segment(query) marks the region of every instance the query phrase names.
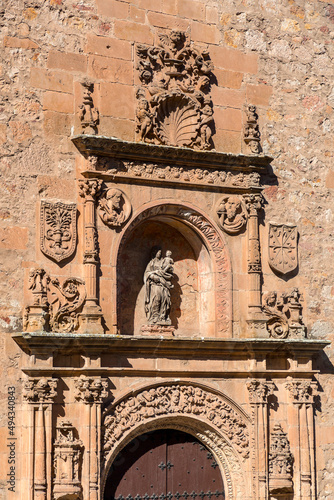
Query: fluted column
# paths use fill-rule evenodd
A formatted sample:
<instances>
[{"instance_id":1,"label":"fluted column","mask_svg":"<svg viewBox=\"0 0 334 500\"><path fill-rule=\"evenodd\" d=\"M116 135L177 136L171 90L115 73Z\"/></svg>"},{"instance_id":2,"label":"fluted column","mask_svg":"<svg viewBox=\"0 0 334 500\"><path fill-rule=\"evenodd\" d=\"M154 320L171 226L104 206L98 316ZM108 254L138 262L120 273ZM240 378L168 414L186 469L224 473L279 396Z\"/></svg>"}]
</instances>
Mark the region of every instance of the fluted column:
<instances>
[{"instance_id":1,"label":"fluted column","mask_svg":"<svg viewBox=\"0 0 334 500\"><path fill-rule=\"evenodd\" d=\"M295 429L293 443L296 451L295 474L295 479L296 487L295 498L305 500L315 500L316 496L316 482L314 437L314 399L317 383L312 381L292 379L287 382L286 387L289 392L291 400L293 404L292 413L293 425Z\"/></svg>"},{"instance_id":2,"label":"fluted column","mask_svg":"<svg viewBox=\"0 0 334 500\"><path fill-rule=\"evenodd\" d=\"M86 471L87 473L84 494L91 500L99 500L100 496L100 466L101 444L100 440L101 432L101 405L108 394L107 389L109 382L105 379L82 376L75 381L77 392L76 399L85 404L85 410L82 414L83 421L81 426L86 427L87 432L85 433L86 447L85 453L86 457Z\"/></svg>"},{"instance_id":3,"label":"fluted column","mask_svg":"<svg viewBox=\"0 0 334 500\"><path fill-rule=\"evenodd\" d=\"M98 287L97 270L99 263L99 254L95 207L97 197L101 189L102 181L98 179L79 179L80 196L84 199L84 235L83 242L84 246L83 261L85 272L85 280L87 296L83 311L80 317L80 333L103 333L102 321L102 314L98 299Z\"/></svg>"},{"instance_id":4,"label":"fluted column","mask_svg":"<svg viewBox=\"0 0 334 500\"><path fill-rule=\"evenodd\" d=\"M247 381L247 388L249 392L249 398L252 409L253 419L253 428L254 448L253 452L254 468L254 499L259 500L267 500L269 497L269 471L268 467L269 439L269 423L268 400L268 396L274 393L274 384L271 382L264 382L255 379Z\"/></svg>"},{"instance_id":5,"label":"fluted column","mask_svg":"<svg viewBox=\"0 0 334 500\"><path fill-rule=\"evenodd\" d=\"M260 245L259 234L259 228L258 213L262 207L263 197L259 194L252 194L244 196L249 215L248 224L248 263L249 285L249 301L248 305L250 318L256 318L261 315L262 302L261 291L261 283L262 271Z\"/></svg>"},{"instance_id":6,"label":"fluted column","mask_svg":"<svg viewBox=\"0 0 334 500\"><path fill-rule=\"evenodd\" d=\"M33 445L33 454L29 469L29 481L31 485L30 500L48 500L51 496L51 457L52 435L52 404L56 396L57 379L47 378L31 378L25 382L23 395L24 399L29 405L31 416L31 427L30 431L31 435L31 441Z\"/></svg>"}]
</instances>

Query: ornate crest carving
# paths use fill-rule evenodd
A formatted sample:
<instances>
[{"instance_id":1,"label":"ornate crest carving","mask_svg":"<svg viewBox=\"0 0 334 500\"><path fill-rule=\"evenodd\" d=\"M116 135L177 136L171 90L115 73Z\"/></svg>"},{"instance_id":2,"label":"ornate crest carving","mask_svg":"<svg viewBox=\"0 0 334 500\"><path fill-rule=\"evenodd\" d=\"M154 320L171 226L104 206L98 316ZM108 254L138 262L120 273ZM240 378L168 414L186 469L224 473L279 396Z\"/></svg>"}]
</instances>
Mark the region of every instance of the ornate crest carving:
<instances>
[{"instance_id":1,"label":"ornate crest carving","mask_svg":"<svg viewBox=\"0 0 334 500\"><path fill-rule=\"evenodd\" d=\"M211 137L213 132L213 117L212 102L209 95L211 73L213 66L207 51L197 48L191 44L185 32L173 31L169 34L159 34L160 41L158 46L137 45L136 51L138 60L137 68L142 86L137 92L136 130L139 141L174 146L183 146L194 147L198 149L209 149L212 145Z\"/></svg>"},{"instance_id":2,"label":"ornate crest carving","mask_svg":"<svg viewBox=\"0 0 334 500\"><path fill-rule=\"evenodd\" d=\"M83 94L82 99L82 103L79 107L79 117L84 134L92 134L92 135L97 133L97 126L99 122L99 112L94 106L92 94L94 90L94 84L87 82L82 82L82 90Z\"/></svg>"},{"instance_id":3,"label":"ornate crest carving","mask_svg":"<svg viewBox=\"0 0 334 500\"><path fill-rule=\"evenodd\" d=\"M76 204L68 204L60 202L54 203L42 201L40 211L40 244L41 250L44 254L58 262L70 257L74 253L76 244L77 236L76 228L77 210Z\"/></svg>"},{"instance_id":4,"label":"ornate crest carving","mask_svg":"<svg viewBox=\"0 0 334 500\"><path fill-rule=\"evenodd\" d=\"M290 334L296 337L305 335L305 326L303 325L302 314L302 306L300 302L301 295L296 287L289 293L282 293L279 297L276 291L267 292L263 297L263 310L270 318L267 323L267 328L270 334L274 338L285 338Z\"/></svg>"},{"instance_id":5,"label":"ornate crest carving","mask_svg":"<svg viewBox=\"0 0 334 500\"><path fill-rule=\"evenodd\" d=\"M280 424L275 424L270 435L269 466L269 487L271 493L289 493L293 488L292 476L293 470L293 457L290 450L290 445L286 434L283 430Z\"/></svg>"},{"instance_id":6,"label":"ornate crest carving","mask_svg":"<svg viewBox=\"0 0 334 500\"><path fill-rule=\"evenodd\" d=\"M258 116L256 111L256 107L253 105L249 105L246 112L247 114L247 120L244 129L244 140L247 145L250 152L258 155L261 151L260 138L260 134L258 122Z\"/></svg>"},{"instance_id":7,"label":"ornate crest carving","mask_svg":"<svg viewBox=\"0 0 334 500\"><path fill-rule=\"evenodd\" d=\"M53 468L54 470L53 497L56 500L63 498L70 498L74 500L78 500L82 498L81 476L81 462L83 447L83 442L75 437L75 429L69 420L61 419L56 428L56 439L54 443Z\"/></svg>"},{"instance_id":8,"label":"ornate crest carving","mask_svg":"<svg viewBox=\"0 0 334 500\"><path fill-rule=\"evenodd\" d=\"M238 452L246 459L249 455L249 436L246 423L236 411L225 401L215 394L190 385L177 384L160 386L145 390L122 401L113 406L104 419L104 452L106 456L122 436L136 425L146 420L160 416L175 415L195 415L207 421L225 433Z\"/></svg>"},{"instance_id":9,"label":"ornate crest carving","mask_svg":"<svg viewBox=\"0 0 334 500\"><path fill-rule=\"evenodd\" d=\"M220 227L229 234L237 234L241 232L245 227L247 222L247 210L244 201L240 198L236 196L226 196L221 199L217 205L216 211L218 218Z\"/></svg>"},{"instance_id":10,"label":"ornate crest carving","mask_svg":"<svg viewBox=\"0 0 334 500\"><path fill-rule=\"evenodd\" d=\"M127 221L131 214L131 204L128 198L125 193L118 189L114 188L110 188L102 193L102 194L98 201L99 213L101 220L108 226L112 228L120 227Z\"/></svg>"},{"instance_id":11,"label":"ornate crest carving","mask_svg":"<svg viewBox=\"0 0 334 500\"><path fill-rule=\"evenodd\" d=\"M297 249L298 233L296 226L270 223L269 226L269 264L272 269L282 274L286 274L294 271L298 265L298 253Z\"/></svg>"},{"instance_id":12,"label":"ornate crest carving","mask_svg":"<svg viewBox=\"0 0 334 500\"><path fill-rule=\"evenodd\" d=\"M35 298L33 304L26 307L23 325L26 331L36 331L40 330L58 332L71 332L78 328L78 316L86 298L85 282L82 279L72 277L65 279L61 285L57 278L52 278L42 269L37 269L30 272L29 278L30 284L29 288L33 293ZM42 303L42 307L38 304Z\"/></svg>"}]
</instances>

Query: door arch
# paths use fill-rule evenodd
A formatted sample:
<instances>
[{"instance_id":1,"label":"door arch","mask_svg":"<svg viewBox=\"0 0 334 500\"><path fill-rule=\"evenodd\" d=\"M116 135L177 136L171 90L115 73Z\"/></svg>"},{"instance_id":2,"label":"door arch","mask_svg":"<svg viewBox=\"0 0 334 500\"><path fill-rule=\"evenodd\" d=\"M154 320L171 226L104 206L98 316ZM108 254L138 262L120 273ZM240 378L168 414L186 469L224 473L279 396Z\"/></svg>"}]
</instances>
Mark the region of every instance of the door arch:
<instances>
[{"instance_id":1,"label":"door arch","mask_svg":"<svg viewBox=\"0 0 334 500\"><path fill-rule=\"evenodd\" d=\"M129 443L119 452L110 469L104 491L104 500L212 500L225 500L224 485L220 469L212 453L205 445L192 435L182 431L169 428L165 428L139 435Z\"/></svg>"}]
</instances>

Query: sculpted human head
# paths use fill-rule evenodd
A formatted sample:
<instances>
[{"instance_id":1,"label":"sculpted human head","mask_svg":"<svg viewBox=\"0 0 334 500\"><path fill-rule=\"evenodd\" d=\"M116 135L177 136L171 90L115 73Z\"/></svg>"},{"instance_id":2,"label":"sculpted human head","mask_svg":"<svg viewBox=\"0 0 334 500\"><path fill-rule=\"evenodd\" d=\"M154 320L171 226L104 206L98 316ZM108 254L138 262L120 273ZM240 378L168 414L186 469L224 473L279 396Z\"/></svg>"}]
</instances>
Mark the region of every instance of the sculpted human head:
<instances>
[{"instance_id":1,"label":"sculpted human head","mask_svg":"<svg viewBox=\"0 0 334 500\"><path fill-rule=\"evenodd\" d=\"M122 195L118 190L114 189L110 190L109 190L106 196L110 209L113 210L119 211L121 209L122 201Z\"/></svg>"},{"instance_id":2,"label":"sculpted human head","mask_svg":"<svg viewBox=\"0 0 334 500\"><path fill-rule=\"evenodd\" d=\"M226 214L228 220L233 220L235 217L239 208L240 208L241 204L240 200L236 197L231 196L233 197L228 198L228 199L225 204Z\"/></svg>"}]
</instances>

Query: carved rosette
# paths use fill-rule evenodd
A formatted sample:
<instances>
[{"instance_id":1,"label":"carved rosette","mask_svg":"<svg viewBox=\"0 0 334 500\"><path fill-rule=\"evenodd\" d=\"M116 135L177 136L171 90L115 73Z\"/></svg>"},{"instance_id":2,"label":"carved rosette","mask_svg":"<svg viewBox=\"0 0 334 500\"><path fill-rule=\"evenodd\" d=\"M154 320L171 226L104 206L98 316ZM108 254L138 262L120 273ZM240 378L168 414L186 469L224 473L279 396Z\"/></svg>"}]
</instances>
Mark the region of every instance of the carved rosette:
<instances>
[{"instance_id":1,"label":"carved rosette","mask_svg":"<svg viewBox=\"0 0 334 500\"><path fill-rule=\"evenodd\" d=\"M102 404L104 399L108 396L108 380L99 378L90 378L85 376L81 376L80 378L75 379L76 394L75 396L76 400L83 402L86 404L94 404L92 403Z\"/></svg>"},{"instance_id":2,"label":"carved rosette","mask_svg":"<svg viewBox=\"0 0 334 500\"><path fill-rule=\"evenodd\" d=\"M113 405L105 416L104 421L104 454L106 459L113 448L132 428L150 419L165 416L174 416L178 415L191 416L207 420L208 424L217 427L229 440L242 457L247 458L249 454L249 438L246 420L224 400L217 395L200 388L189 385L176 384L160 386L142 391Z\"/></svg>"},{"instance_id":3,"label":"carved rosette","mask_svg":"<svg viewBox=\"0 0 334 500\"><path fill-rule=\"evenodd\" d=\"M269 249L268 258L270 267L279 273L285 275L294 271L298 265L298 253L297 248L298 234L297 227L292 225L279 224L269 223L268 247Z\"/></svg>"},{"instance_id":4,"label":"carved rosette","mask_svg":"<svg viewBox=\"0 0 334 500\"><path fill-rule=\"evenodd\" d=\"M47 378L30 378L24 382L23 393L23 398L26 402L31 404L48 403L53 403L57 395L57 379Z\"/></svg>"},{"instance_id":5,"label":"carved rosette","mask_svg":"<svg viewBox=\"0 0 334 500\"><path fill-rule=\"evenodd\" d=\"M269 381L264 382L256 379L252 379L247 381L246 385L249 392L249 399L251 404L266 404L268 401L268 397L274 394L275 386L273 382Z\"/></svg>"},{"instance_id":6,"label":"carved rosette","mask_svg":"<svg viewBox=\"0 0 334 500\"><path fill-rule=\"evenodd\" d=\"M108 227L113 228L117 228L122 226L129 218L131 214L131 204L128 198L123 191L115 188L111 188L104 191L100 197L98 201L98 207L99 215L101 219Z\"/></svg>"},{"instance_id":7,"label":"carved rosette","mask_svg":"<svg viewBox=\"0 0 334 500\"><path fill-rule=\"evenodd\" d=\"M241 232L245 229L247 221L248 216L246 206L242 198L237 196L225 196L219 200L216 209L216 213L218 217L219 224L222 229L229 234L233 235Z\"/></svg>"},{"instance_id":8,"label":"carved rosette","mask_svg":"<svg viewBox=\"0 0 334 500\"><path fill-rule=\"evenodd\" d=\"M42 200L40 211L40 243L41 251L46 255L57 262L60 262L70 257L75 251L77 235L76 232L76 225L77 209L76 204L68 204L59 202L53 203Z\"/></svg>"},{"instance_id":9,"label":"carved rosette","mask_svg":"<svg viewBox=\"0 0 334 500\"><path fill-rule=\"evenodd\" d=\"M42 269L33 269L29 275L29 288L32 292L34 296L34 300L33 304L26 307L23 325L25 330L31 332L36 331L71 332L78 328L78 317L86 298L86 291L84 281L78 278L70 277L64 280L61 284L57 278L52 278Z\"/></svg>"},{"instance_id":10,"label":"carved rosette","mask_svg":"<svg viewBox=\"0 0 334 500\"><path fill-rule=\"evenodd\" d=\"M249 151L254 154L259 154L261 151L260 138L260 134L258 122L258 116L256 111L256 107L253 105L249 105L246 112L247 116L246 123L244 129L244 141L248 147Z\"/></svg>"},{"instance_id":11,"label":"carved rosette","mask_svg":"<svg viewBox=\"0 0 334 500\"><path fill-rule=\"evenodd\" d=\"M213 118L212 102L209 93L211 72L213 68L208 52L198 48L191 44L185 32L173 31L169 34L159 34L160 43L156 46L137 45L136 51L138 62L137 67L142 85L137 91L136 129L138 140L144 142L174 146L186 146L204 150L212 148Z\"/></svg>"},{"instance_id":12,"label":"carved rosette","mask_svg":"<svg viewBox=\"0 0 334 500\"><path fill-rule=\"evenodd\" d=\"M54 443L53 464L53 473L54 477L53 488L53 498L56 500L63 498L70 498L74 500L78 500L82 498L81 474L81 464L83 448L83 442L75 437L75 430L70 421L61 419L56 428L56 439Z\"/></svg>"},{"instance_id":13,"label":"carved rosette","mask_svg":"<svg viewBox=\"0 0 334 500\"><path fill-rule=\"evenodd\" d=\"M290 449L290 445L286 434L283 430L280 424L275 424L270 435L269 464L269 488L271 493L275 494L279 493L282 494L294 491L293 490L293 483L292 479L293 469L293 457Z\"/></svg>"}]
</instances>

